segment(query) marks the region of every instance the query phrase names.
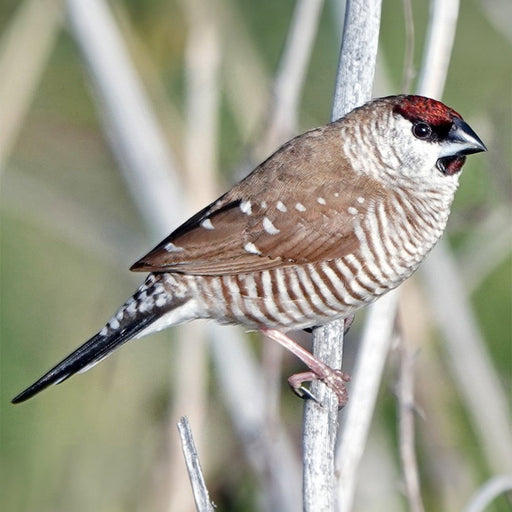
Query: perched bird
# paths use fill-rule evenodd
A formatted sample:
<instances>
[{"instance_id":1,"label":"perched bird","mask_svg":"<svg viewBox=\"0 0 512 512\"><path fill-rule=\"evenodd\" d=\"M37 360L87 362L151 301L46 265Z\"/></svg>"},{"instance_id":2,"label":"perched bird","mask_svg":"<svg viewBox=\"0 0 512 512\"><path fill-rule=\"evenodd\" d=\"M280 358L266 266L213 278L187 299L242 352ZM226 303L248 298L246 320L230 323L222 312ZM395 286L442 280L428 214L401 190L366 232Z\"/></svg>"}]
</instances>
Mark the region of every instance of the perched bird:
<instances>
[{"instance_id":1,"label":"perched bird","mask_svg":"<svg viewBox=\"0 0 512 512\"><path fill-rule=\"evenodd\" d=\"M314 376L322 380L344 399L343 374L323 364L285 335L286 331L318 326L336 318L345 318L397 286L413 273L441 236L445 228L466 155L487 150L485 145L458 113L438 101L420 96L400 95L373 100L334 122L307 132L286 143L250 174L218 199L189 219L156 247L132 266L131 270L151 272L146 280L98 333L15 398L14 403L22 402L40 391L96 364L123 343L170 326L201 318L214 319L222 323L236 323L258 330L291 350L309 366ZM301 388L301 379L291 381L296 388Z\"/></svg>"}]
</instances>

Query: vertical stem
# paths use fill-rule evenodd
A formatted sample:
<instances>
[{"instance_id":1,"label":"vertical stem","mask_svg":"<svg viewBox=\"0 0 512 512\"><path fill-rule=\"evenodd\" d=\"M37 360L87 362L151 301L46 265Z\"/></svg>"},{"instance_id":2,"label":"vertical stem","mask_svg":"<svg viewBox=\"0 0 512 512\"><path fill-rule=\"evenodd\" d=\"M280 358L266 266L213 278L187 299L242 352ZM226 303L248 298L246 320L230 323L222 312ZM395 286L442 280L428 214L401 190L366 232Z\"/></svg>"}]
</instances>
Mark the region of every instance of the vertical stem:
<instances>
[{"instance_id":1,"label":"vertical stem","mask_svg":"<svg viewBox=\"0 0 512 512\"><path fill-rule=\"evenodd\" d=\"M381 0L347 0L346 5L343 37L336 82L331 118L336 119L370 99L374 75L380 23ZM338 418L338 403L332 392L324 387L324 383L313 383L312 391L319 399L322 406L310 400L305 406L303 448L304 446L304 511L328 511L335 510L336 502L336 481L334 463L334 451L337 434ZM343 321L335 321L314 331L314 355L330 366L336 368L341 368L343 339Z\"/></svg>"}]
</instances>

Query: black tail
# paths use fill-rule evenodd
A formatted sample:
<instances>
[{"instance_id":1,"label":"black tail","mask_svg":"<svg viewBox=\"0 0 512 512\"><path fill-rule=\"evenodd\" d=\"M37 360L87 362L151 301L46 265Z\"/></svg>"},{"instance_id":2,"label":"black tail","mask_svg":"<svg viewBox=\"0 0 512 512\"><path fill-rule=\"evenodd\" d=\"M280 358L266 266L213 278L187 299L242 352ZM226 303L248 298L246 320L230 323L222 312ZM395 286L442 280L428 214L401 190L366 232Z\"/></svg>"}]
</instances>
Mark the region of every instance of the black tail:
<instances>
[{"instance_id":1,"label":"black tail","mask_svg":"<svg viewBox=\"0 0 512 512\"><path fill-rule=\"evenodd\" d=\"M59 384L76 373L85 370L94 365L106 357L119 346L131 339L157 319L161 315L155 311L155 314L149 314L142 318L135 318L131 321L117 330L113 330L107 326L104 335L102 331L94 336L49 371L33 384L12 399L12 403L16 404L29 399L52 384Z\"/></svg>"}]
</instances>

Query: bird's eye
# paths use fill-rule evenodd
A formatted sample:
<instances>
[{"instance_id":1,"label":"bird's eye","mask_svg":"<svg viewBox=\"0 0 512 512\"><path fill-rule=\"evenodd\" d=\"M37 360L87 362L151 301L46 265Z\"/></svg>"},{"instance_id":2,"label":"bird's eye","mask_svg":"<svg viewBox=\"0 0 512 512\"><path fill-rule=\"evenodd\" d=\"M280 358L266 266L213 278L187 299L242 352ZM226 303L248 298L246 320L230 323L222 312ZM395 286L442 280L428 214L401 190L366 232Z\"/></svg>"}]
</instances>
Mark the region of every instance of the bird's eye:
<instances>
[{"instance_id":1,"label":"bird's eye","mask_svg":"<svg viewBox=\"0 0 512 512\"><path fill-rule=\"evenodd\" d=\"M428 124L424 122L417 122L413 125L412 130L413 134L416 138L421 139L428 139L431 137L432 133L432 129L429 124Z\"/></svg>"}]
</instances>

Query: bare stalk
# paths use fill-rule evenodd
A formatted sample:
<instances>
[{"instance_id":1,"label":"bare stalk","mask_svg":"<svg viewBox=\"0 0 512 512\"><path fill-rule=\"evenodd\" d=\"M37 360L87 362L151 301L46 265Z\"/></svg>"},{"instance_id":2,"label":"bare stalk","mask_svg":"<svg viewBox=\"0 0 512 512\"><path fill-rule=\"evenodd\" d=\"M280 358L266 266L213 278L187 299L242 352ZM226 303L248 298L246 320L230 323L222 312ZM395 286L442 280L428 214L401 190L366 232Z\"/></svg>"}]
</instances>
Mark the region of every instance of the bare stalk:
<instances>
[{"instance_id":1,"label":"bare stalk","mask_svg":"<svg viewBox=\"0 0 512 512\"><path fill-rule=\"evenodd\" d=\"M337 492L338 500L338 510L342 512L349 512L352 508L360 463L366 444L385 362L391 341L398 299L398 291L394 290L383 297L369 308L365 325L361 338L356 365L354 369L349 401L340 436L340 441L336 456L336 467L339 474L339 479Z\"/></svg>"},{"instance_id":2,"label":"bare stalk","mask_svg":"<svg viewBox=\"0 0 512 512\"><path fill-rule=\"evenodd\" d=\"M455 380L480 440L480 445L490 467L496 472L510 471L512 464L512 436L510 428L510 412L505 393L491 362L479 329L467 298L464 284L461 279L458 267L446 244L440 244L431 255L427 264L423 268L422 274L425 278L425 285L435 316L435 320L441 331L449 356L447 360L451 367ZM447 291L449 291L449 307L446 307Z\"/></svg>"},{"instance_id":3,"label":"bare stalk","mask_svg":"<svg viewBox=\"0 0 512 512\"><path fill-rule=\"evenodd\" d=\"M210 328L212 351L212 355L224 401L229 412L236 432L241 441L249 463L265 486L262 494L263 510L272 511L295 512L301 508L300 491L300 462L296 456L295 449L280 422L275 421L269 426L266 411L266 398L262 392L261 369L248 349L247 345L240 339L236 328L212 324Z\"/></svg>"},{"instance_id":4,"label":"bare stalk","mask_svg":"<svg viewBox=\"0 0 512 512\"><path fill-rule=\"evenodd\" d=\"M512 473L510 474L506 474L493 477L488 481L473 495L468 504L464 509L464 512L484 512L493 500L501 494L506 493L512 493Z\"/></svg>"},{"instance_id":5,"label":"bare stalk","mask_svg":"<svg viewBox=\"0 0 512 512\"><path fill-rule=\"evenodd\" d=\"M221 46L218 20L215 9L207 6L204 2L187 0L181 3L187 24L187 39L185 51L186 117L184 143L185 176L187 195L187 204L193 211L197 211L209 203L216 194L218 116L219 112L219 75ZM204 323L195 322L178 328L171 381L172 397L169 426L174 424L182 414L186 414L193 422L202 440L207 404L208 366L207 361L207 335ZM186 477L179 466L171 462L169 466L168 511L189 509L190 497L184 481ZM169 441L170 450L169 461L176 461L178 448L175 437L171 435ZM209 453L203 449L203 462Z\"/></svg>"},{"instance_id":6,"label":"bare stalk","mask_svg":"<svg viewBox=\"0 0 512 512\"><path fill-rule=\"evenodd\" d=\"M442 240L434 250L422 267L422 274L425 278L426 287L437 323L442 332L446 347L450 355L448 360L475 427L482 441L481 445L490 467L499 472L510 470L512 458L512 435L510 429L510 413L503 387L498 380L470 306L458 266L447 243ZM459 0L434 0L431 5L431 17L427 38L427 46L420 75L419 93L435 97L441 96L447 70L455 33L459 4ZM450 293L450 307L446 308L446 293L448 289ZM475 384L475 376L478 376L478 385Z\"/></svg>"},{"instance_id":7,"label":"bare stalk","mask_svg":"<svg viewBox=\"0 0 512 512\"><path fill-rule=\"evenodd\" d=\"M371 98L379 33L381 4L380 0L367 1L349 0L346 5L343 39L341 49L335 88L331 119L337 119L355 107L362 104ZM312 383L312 393L319 398L321 405L309 400L305 406L303 447L304 451L304 485L303 489L304 511L330 511L336 508L336 484L334 451L338 427L338 406L336 398L322 383ZM314 330L314 352L316 356L331 367L341 368L343 337L343 321L337 321Z\"/></svg>"},{"instance_id":8,"label":"bare stalk","mask_svg":"<svg viewBox=\"0 0 512 512\"><path fill-rule=\"evenodd\" d=\"M414 369L415 353L404 344L403 340L401 340L400 353L400 375L397 392L398 399L399 437L399 442L400 456L402 464L407 498L410 512L424 512L421 496L417 461L415 451L415 421L414 384Z\"/></svg>"},{"instance_id":9,"label":"bare stalk","mask_svg":"<svg viewBox=\"0 0 512 512\"><path fill-rule=\"evenodd\" d=\"M81 50L90 73L91 80L101 105L100 113L113 150L135 202L147 224L157 237L162 237L168 233L173 222L184 217L183 202L178 178L173 159L136 72L133 67L112 14L104 0L67 0L67 13L73 34Z\"/></svg>"},{"instance_id":10,"label":"bare stalk","mask_svg":"<svg viewBox=\"0 0 512 512\"><path fill-rule=\"evenodd\" d=\"M187 468L188 473L192 488L197 511L200 512L215 512L215 505L210 501L208 490L206 486L202 472L201 466L190 426L187 417L182 417L177 425L180 436L182 448Z\"/></svg>"},{"instance_id":11,"label":"bare stalk","mask_svg":"<svg viewBox=\"0 0 512 512\"><path fill-rule=\"evenodd\" d=\"M338 506L340 511L348 512L352 509L358 470L365 446L385 358L389 347L391 330L385 332L378 327L383 321L391 325L396 314L397 304L397 297L389 294L370 307L352 381L351 393L336 458L340 474L338 494ZM447 8L448 17L440 16L435 9L447 3L435 0L429 26L425 50L425 56L419 79L418 93L427 95L442 91L444 85L455 32L456 15L453 15L453 4ZM439 27L442 22L448 26Z\"/></svg>"},{"instance_id":12,"label":"bare stalk","mask_svg":"<svg viewBox=\"0 0 512 512\"><path fill-rule=\"evenodd\" d=\"M42 2L38 0L25 0L17 9L0 40L0 74L3 78L0 82L0 117L3 126L0 132L0 175L15 142L52 50L61 27L62 13L60 2L53 0Z\"/></svg>"},{"instance_id":13,"label":"bare stalk","mask_svg":"<svg viewBox=\"0 0 512 512\"><path fill-rule=\"evenodd\" d=\"M403 80L401 89L403 93L408 93L411 89L415 74L414 63L414 50L415 46L414 44L415 40L414 21L412 7L412 0L403 0L403 4L405 28L405 49L403 69Z\"/></svg>"},{"instance_id":14,"label":"bare stalk","mask_svg":"<svg viewBox=\"0 0 512 512\"><path fill-rule=\"evenodd\" d=\"M284 49L273 87L272 114L270 121L266 127L262 144L258 145L257 152L266 153L284 142L297 133L299 103L314 42L323 5L323 0L299 0L296 4L287 37Z\"/></svg>"}]
</instances>

